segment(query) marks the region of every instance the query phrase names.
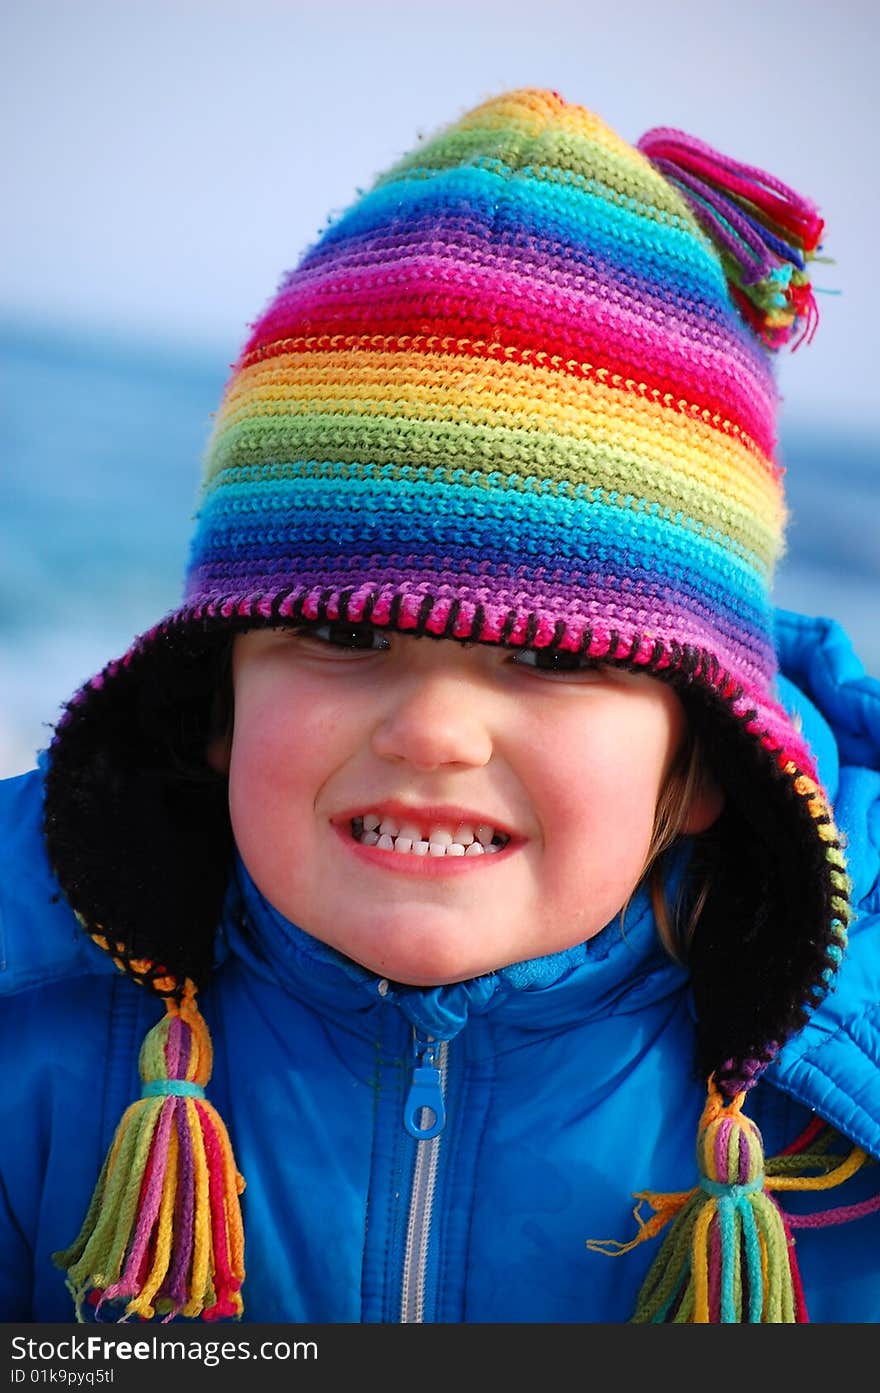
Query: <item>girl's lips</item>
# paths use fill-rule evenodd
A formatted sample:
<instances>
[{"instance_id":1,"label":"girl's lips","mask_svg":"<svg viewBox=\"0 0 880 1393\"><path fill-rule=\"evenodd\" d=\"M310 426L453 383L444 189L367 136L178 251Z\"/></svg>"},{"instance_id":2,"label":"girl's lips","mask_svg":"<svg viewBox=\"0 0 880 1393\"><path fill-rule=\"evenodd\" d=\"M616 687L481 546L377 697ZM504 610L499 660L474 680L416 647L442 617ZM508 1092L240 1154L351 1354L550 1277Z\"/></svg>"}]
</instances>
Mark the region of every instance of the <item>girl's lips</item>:
<instances>
[{"instance_id":1,"label":"girl's lips","mask_svg":"<svg viewBox=\"0 0 880 1393\"><path fill-rule=\"evenodd\" d=\"M487 864L494 865L505 859L523 843L512 840L495 853L476 856L420 856L366 845L356 840L352 834L349 820L344 823L335 821L330 825L349 849L366 863L383 870L412 875L429 876L443 876L466 873L482 868Z\"/></svg>"}]
</instances>

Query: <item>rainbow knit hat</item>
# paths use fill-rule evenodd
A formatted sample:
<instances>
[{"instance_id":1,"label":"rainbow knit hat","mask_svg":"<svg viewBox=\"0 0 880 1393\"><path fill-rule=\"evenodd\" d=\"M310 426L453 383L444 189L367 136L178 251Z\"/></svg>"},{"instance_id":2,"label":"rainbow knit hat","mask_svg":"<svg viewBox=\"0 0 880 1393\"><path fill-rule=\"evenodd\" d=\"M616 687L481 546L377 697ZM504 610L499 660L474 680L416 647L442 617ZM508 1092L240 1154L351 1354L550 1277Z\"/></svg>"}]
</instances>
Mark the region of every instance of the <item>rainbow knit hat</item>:
<instances>
[{"instance_id":1,"label":"rainbow knit hat","mask_svg":"<svg viewBox=\"0 0 880 1393\"><path fill-rule=\"evenodd\" d=\"M167 998L170 1022L147 1100L154 1122L165 1105L189 1111L206 1134L205 1155L227 1156L225 1134L199 1097L171 1087L204 1083L178 1034L202 1028L193 994L207 974L232 849L224 783L203 766L214 696L232 632L260 625L327 623L389 627L406 633L585 654L669 681L680 693L725 786L724 846L689 956L699 1022L698 1071L711 1081L712 1106L730 1110L831 983L845 943L849 887L837 832L810 753L778 699L770 588L785 523L771 350L812 335L817 317L806 268L823 230L815 208L784 185L673 130L653 130L633 148L591 113L550 91L520 90L486 102L397 163L328 228L282 283L249 335L227 386L209 448L183 604L75 695L50 749L45 835L57 877L86 928L126 971ZM104 1292L143 1315L162 1308L218 1315L240 1312L237 1221L231 1220L220 1263L170 1290L166 1273L151 1282L124 1242ZM96 1283L88 1223L64 1263L79 1294ZM238 1180L229 1154L216 1168L230 1215Z\"/></svg>"}]
</instances>

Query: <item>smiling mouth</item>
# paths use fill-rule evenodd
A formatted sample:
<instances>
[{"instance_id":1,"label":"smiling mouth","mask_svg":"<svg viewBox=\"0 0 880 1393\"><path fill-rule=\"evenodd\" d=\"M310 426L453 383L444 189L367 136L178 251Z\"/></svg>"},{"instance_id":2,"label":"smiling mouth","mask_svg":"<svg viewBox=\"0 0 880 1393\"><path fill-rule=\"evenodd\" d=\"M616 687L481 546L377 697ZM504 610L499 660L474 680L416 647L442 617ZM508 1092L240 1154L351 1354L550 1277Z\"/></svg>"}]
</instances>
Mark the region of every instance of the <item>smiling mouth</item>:
<instances>
[{"instance_id":1,"label":"smiling mouth","mask_svg":"<svg viewBox=\"0 0 880 1393\"><path fill-rule=\"evenodd\" d=\"M478 825L460 824L455 827L425 826L410 820L379 816L373 813L367 813L362 816L352 818L350 822L352 837L360 844L402 855L440 857L473 857L496 853L504 848L510 841L509 835L486 824Z\"/></svg>"}]
</instances>

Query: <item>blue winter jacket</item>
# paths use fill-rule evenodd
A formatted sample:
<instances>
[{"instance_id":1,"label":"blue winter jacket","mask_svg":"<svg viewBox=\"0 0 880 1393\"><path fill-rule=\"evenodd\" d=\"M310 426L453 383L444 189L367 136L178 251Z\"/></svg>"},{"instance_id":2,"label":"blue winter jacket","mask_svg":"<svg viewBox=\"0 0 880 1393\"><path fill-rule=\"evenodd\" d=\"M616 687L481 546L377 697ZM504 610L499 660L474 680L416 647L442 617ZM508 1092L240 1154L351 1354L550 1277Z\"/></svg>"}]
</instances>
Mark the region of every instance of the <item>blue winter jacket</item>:
<instances>
[{"instance_id":1,"label":"blue winter jacket","mask_svg":"<svg viewBox=\"0 0 880 1393\"><path fill-rule=\"evenodd\" d=\"M232 886L217 940L216 971L200 998L216 1049L209 1095L225 1120L247 1185L242 1201L246 1240L245 1322L625 1322L659 1239L614 1258L587 1249L585 1239L633 1237L633 1191L687 1189L696 1182L694 1143L706 1087L692 1075L693 1017L687 975L660 950L646 897L636 896L622 931L616 922L585 946L449 987L426 990L391 986L279 919L241 875ZM0 1057L3 1081L0 1126L0 1320L71 1321L74 1307L49 1254L74 1240L118 1119L140 1091L136 1063L140 1041L163 1007L122 975L80 931L47 866L40 833L42 778L36 771L0 785ZM779 618L782 700L800 715L845 835L859 913L838 985L751 1093L747 1109L761 1127L768 1156L792 1142L816 1112L876 1157L880 1147L880 684L865 676L839 626L784 613ZM812 1322L880 1321L880 1211L852 1222L798 1231L797 1254ZM404 1109L440 1099L411 1096L415 1052L431 1037L440 1042L446 1123L434 1138L415 1140L403 1125ZM880 1172L872 1164L829 1196L786 1198L786 1208L802 1212L861 1201L880 1189Z\"/></svg>"}]
</instances>

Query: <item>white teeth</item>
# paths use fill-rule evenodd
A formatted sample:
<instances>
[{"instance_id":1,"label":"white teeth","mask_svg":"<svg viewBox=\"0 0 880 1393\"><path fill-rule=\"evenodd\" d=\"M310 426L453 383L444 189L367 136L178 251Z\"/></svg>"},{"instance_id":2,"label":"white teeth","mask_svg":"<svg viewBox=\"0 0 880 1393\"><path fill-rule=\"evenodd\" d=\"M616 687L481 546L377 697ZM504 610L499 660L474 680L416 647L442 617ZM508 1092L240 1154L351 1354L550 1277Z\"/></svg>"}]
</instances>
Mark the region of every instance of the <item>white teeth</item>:
<instances>
[{"instance_id":1,"label":"white teeth","mask_svg":"<svg viewBox=\"0 0 880 1393\"><path fill-rule=\"evenodd\" d=\"M498 852L510 839L505 833L499 833L489 824L472 825L464 823L458 825L454 833L447 827L433 827L425 836L418 825L410 820L400 823L392 816L379 817L375 812L369 812L360 817L352 819L352 830L354 837L365 845L402 854L441 856L479 855Z\"/></svg>"}]
</instances>

